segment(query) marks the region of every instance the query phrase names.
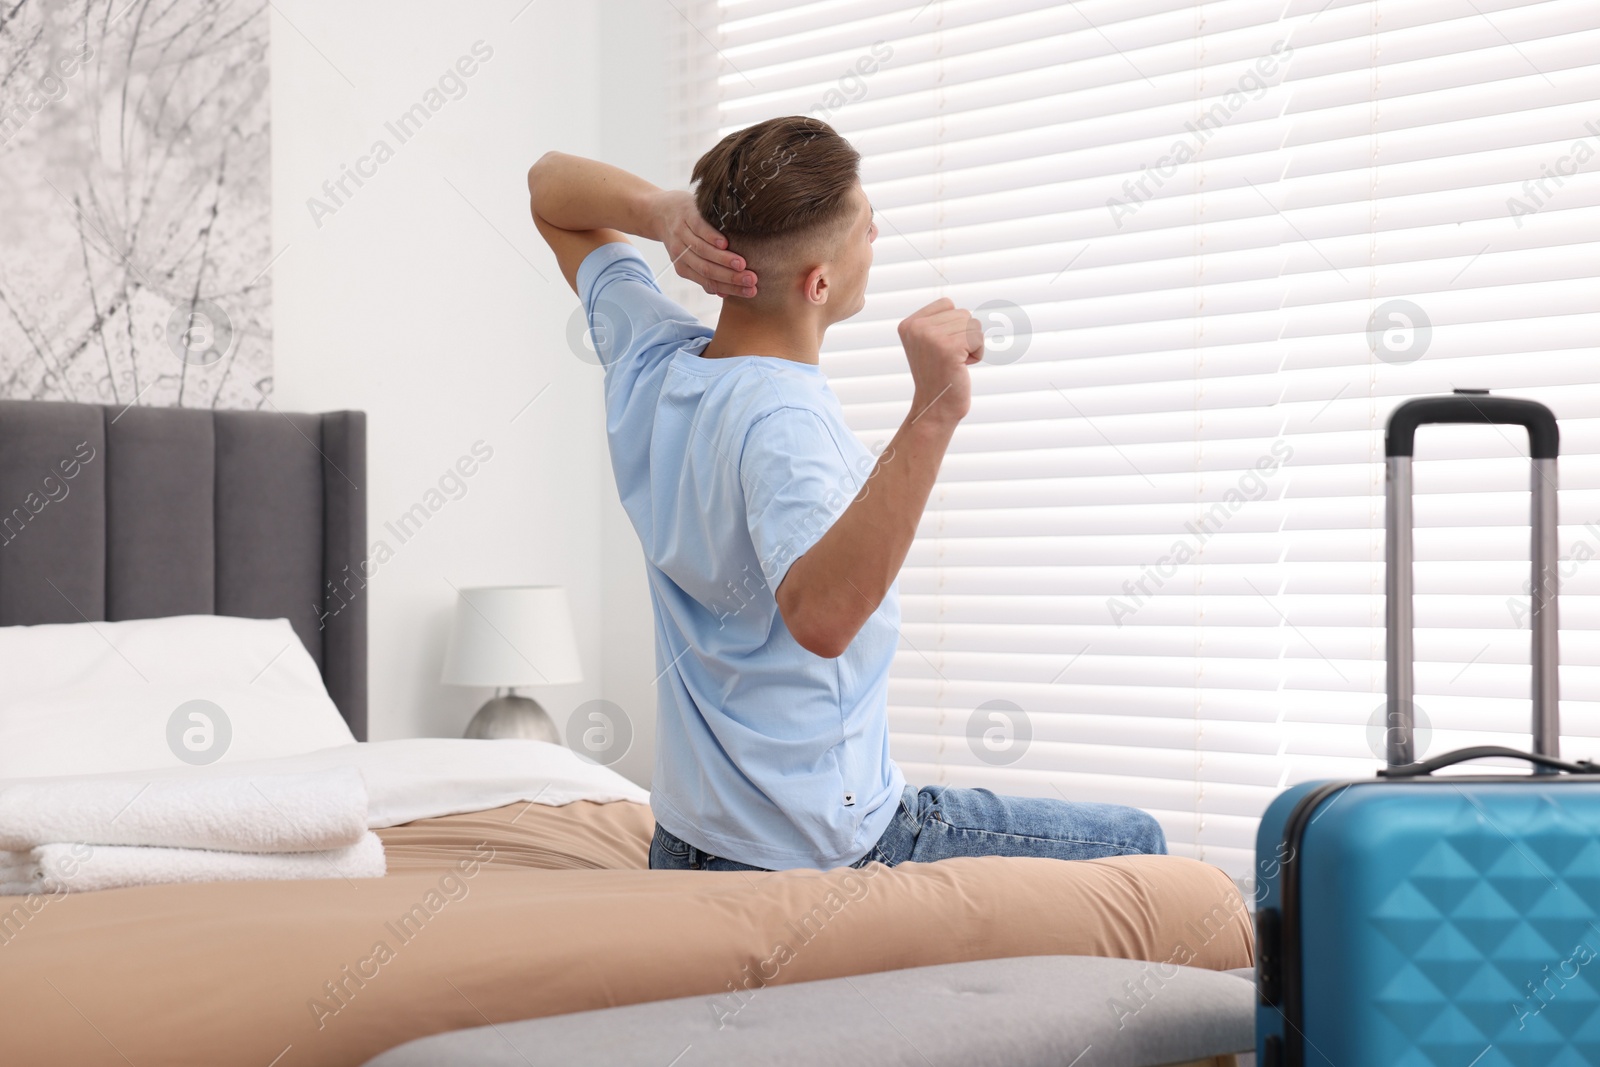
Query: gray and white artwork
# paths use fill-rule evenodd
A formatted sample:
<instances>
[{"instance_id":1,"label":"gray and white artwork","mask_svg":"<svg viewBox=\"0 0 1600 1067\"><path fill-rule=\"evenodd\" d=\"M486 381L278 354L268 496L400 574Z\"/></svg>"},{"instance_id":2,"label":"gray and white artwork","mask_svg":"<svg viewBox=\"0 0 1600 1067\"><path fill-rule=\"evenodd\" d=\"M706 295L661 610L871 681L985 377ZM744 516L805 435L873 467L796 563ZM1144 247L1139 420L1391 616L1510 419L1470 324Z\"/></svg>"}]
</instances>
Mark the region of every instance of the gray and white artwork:
<instances>
[{"instance_id":1,"label":"gray and white artwork","mask_svg":"<svg viewBox=\"0 0 1600 1067\"><path fill-rule=\"evenodd\" d=\"M262 0L3 0L0 4L0 397L129 405L259 408L271 394L268 4Z\"/></svg>"}]
</instances>

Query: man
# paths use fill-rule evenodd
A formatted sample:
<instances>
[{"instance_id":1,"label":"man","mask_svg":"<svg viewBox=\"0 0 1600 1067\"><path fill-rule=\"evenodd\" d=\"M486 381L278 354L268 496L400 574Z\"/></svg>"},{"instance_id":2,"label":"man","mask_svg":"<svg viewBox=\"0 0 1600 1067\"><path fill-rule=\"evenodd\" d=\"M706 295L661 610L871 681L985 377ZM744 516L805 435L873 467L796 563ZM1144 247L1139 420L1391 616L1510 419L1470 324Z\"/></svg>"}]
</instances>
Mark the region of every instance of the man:
<instances>
[{"instance_id":1,"label":"man","mask_svg":"<svg viewBox=\"0 0 1600 1067\"><path fill-rule=\"evenodd\" d=\"M907 418L876 460L850 431L818 362L825 331L862 310L877 226L858 177L859 154L830 127L812 118L773 119L727 136L692 171L696 194L665 191L606 164L549 152L528 174L533 219L585 307L604 370L607 429L619 494L646 553L661 676L652 806L657 826L649 857L652 868L751 870L929 861L960 855L1032 855L1073 859L1166 851L1164 835L1150 815L1122 806L997 796L986 790L908 786L889 753L885 691L900 624L896 581L952 435L971 405L970 365L982 359L982 334L971 314L943 298L911 314L898 328L914 387ZM663 242L678 273L725 299L715 332L663 296L626 234Z\"/></svg>"}]
</instances>

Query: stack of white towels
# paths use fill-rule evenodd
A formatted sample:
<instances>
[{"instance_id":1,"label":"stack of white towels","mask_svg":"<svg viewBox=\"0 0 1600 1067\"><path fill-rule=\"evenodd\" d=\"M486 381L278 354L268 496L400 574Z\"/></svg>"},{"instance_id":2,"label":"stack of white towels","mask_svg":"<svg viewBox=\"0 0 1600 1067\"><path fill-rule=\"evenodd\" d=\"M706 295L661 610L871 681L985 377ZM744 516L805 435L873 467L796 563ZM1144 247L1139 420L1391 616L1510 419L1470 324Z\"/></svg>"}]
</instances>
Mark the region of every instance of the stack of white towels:
<instances>
[{"instance_id":1,"label":"stack of white towels","mask_svg":"<svg viewBox=\"0 0 1600 1067\"><path fill-rule=\"evenodd\" d=\"M0 896L46 895L164 883L383 877L386 867L382 842L368 827L368 794L360 772L350 767L305 773L155 778L120 777L16 780L0 789Z\"/></svg>"}]
</instances>

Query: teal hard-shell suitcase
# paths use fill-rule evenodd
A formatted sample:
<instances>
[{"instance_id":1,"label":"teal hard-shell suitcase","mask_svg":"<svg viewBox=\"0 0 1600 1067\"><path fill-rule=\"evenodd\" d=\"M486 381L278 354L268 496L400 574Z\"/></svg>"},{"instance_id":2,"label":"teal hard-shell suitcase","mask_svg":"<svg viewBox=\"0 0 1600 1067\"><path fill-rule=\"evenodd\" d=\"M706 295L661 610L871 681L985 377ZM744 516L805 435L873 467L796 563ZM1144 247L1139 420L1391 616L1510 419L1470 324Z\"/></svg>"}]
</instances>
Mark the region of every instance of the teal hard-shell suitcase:
<instances>
[{"instance_id":1,"label":"teal hard-shell suitcase","mask_svg":"<svg viewBox=\"0 0 1600 1067\"><path fill-rule=\"evenodd\" d=\"M1388 428L1388 766L1374 779L1299 784L1277 797L1263 817L1257 837L1257 1067L1559 1067L1600 1063L1600 765L1562 762L1558 756L1556 612L1556 421L1547 408L1535 403L1458 390L1458 395L1411 400L1395 411ZM1412 740L1411 465L1416 427L1433 422L1519 424L1528 427L1532 447L1533 529L1534 750L1532 754L1501 748L1465 749L1417 764ZM1533 774L1483 767L1495 773L1436 775L1439 769L1489 755L1527 760Z\"/></svg>"}]
</instances>

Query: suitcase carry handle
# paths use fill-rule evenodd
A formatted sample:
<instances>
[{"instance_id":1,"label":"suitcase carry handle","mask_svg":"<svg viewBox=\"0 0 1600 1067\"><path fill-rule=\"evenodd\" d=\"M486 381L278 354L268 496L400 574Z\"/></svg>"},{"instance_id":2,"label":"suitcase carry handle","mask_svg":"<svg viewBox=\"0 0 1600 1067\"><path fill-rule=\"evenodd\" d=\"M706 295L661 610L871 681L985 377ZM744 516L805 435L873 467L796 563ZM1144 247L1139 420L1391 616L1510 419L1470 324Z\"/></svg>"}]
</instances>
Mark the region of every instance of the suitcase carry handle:
<instances>
[{"instance_id":1,"label":"suitcase carry handle","mask_svg":"<svg viewBox=\"0 0 1600 1067\"><path fill-rule=\"evenodd\" d=\"M1558 526L1557 459L1559 452L1559 428L1553 412L1534 400L1489 396L1487 390L1457 389L1454 395L1411 399L1403 403L1391 414L1386 433L1386 568L1387 770L1414 765L1413 520L1412 462L1417 428L1430 423L1475 423L1522 425L1529 432L1532 503L1531 507L1533 716L1532 729L1534 752L1553 759L1559 757L1558 614ZM1547 774L1558 768L1539 762L1537 771Z\"/></svg>"},{"instance_id":2,"label":"suitcase carry handle","mask_svg":"<svg viewBox=\"0 0 1600 1067\"><path fill-rule=\"evenodd\" d=\"M1552 757L1499 746L1477 746L1461 749L1403 767L1386 767L1377 772L1380 777L1406 778L1427 776L1444 767L1475 759L1498 757L1522 759L1548 770L1583 775L1600 775L1600 764L1589 761L1568 762Z\"/></svg>"}]
</instances>

